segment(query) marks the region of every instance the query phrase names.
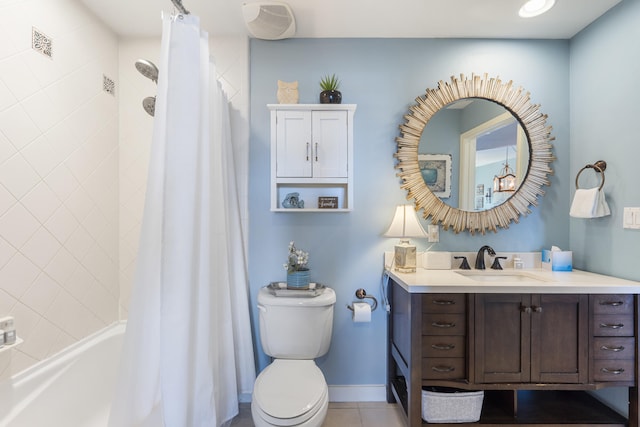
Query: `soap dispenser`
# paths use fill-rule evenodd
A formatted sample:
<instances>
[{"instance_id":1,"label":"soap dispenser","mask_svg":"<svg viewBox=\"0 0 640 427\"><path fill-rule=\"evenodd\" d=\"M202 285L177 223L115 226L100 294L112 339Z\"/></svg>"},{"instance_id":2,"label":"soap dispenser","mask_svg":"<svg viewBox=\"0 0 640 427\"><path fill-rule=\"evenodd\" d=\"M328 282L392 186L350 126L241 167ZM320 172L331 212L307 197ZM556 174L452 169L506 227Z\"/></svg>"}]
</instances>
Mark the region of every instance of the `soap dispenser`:
<instances>
[{"instance_id":1,"label":"soap dispenser","mask_svg":"<svg viewBox=\"0 0 640 427\"><path fill-rule=\"evenodd\" d=\"M514 270L515 269L523 269L524 267L524 263L521 258L517 255L515 255L513 259Z\"/></svg>"}]
</instances>

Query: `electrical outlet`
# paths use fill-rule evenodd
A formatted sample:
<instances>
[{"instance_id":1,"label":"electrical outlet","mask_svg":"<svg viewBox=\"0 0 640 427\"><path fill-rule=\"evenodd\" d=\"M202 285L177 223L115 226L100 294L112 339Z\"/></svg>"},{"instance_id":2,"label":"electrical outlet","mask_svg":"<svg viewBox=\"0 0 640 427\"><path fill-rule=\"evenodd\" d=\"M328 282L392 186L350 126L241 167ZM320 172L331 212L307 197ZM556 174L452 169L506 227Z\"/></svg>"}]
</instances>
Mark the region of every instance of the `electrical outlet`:
<instances>
[{"instance_id":1,"label":"electrical outlet","mask_svg":"<svg viewBox=\"0 0 640 427\"><path fill-rule=\"evenodd\" d=\"M427 233L428 235L428 242L432 243L437 242L439 242L439 226L434 224L429 224Z\"/></svg>"}]
</instances>

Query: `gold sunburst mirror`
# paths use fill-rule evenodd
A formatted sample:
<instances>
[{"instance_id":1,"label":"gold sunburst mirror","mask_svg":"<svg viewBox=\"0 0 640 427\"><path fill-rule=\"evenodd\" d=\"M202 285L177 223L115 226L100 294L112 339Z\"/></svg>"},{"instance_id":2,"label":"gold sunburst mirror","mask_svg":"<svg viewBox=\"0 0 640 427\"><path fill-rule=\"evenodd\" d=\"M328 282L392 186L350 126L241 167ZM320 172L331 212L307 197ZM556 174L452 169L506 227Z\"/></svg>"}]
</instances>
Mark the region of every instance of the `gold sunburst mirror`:
<instances>
[{"instance_id":1,"label":"gold sunburst mirror","mask_svg":"<svg viewBox=\"0 0 640 427\"><path fill-rule=\"evenodd\" d=\"M538 197L544 195L543 186L550 186L549 175L553 173L549 164L555 160L552 150L551 126L546 125L547 115L540 112L539 106L531 103L530 94L521 87L515 87L512 81L504 83L499 77L473 75L470 79L461 74L459 78L452 76L449 82L439 81L437 89L427 89L425 95L418 97L400 127L401 136L397 137L396 168L402 181L401 188L407 190L407 200L414 199L416 211L423 210L424 219L431 217L431 223L442 225L445 230L451 229L456 233L467 230L472 234L478 233L485 234L488 229L496 233L498 228L508 228L511 222L519 223L519 216L531 213L529 207L538 203ZM519 182L514 190L503 194L500 202L487 208L465 207L464 202L461 208L438 197L426 181L425 166L419 159L424 157L424 129L438 112L460 103L466 104L475 100L500 106L507 111L504 115L513 117L523 141L518 162L522 163L518 176ZM478 202L491 199L491 191L480 193ZM465 160L461 159L453 169L462 172ZM474 191L480 191L480 186L471 183L471 199ZM459 194L463 193L463 181L461 177ZM465 133L460 136L461 148L463 143ZM460 148L460 154L466 149ZM429 170L429 176L435 171ZM507 164L509 154L507 149ZM451 168L450 162L446 167ZM505 151L501 151L503 158Z\"/></svg>"}]
</instances>

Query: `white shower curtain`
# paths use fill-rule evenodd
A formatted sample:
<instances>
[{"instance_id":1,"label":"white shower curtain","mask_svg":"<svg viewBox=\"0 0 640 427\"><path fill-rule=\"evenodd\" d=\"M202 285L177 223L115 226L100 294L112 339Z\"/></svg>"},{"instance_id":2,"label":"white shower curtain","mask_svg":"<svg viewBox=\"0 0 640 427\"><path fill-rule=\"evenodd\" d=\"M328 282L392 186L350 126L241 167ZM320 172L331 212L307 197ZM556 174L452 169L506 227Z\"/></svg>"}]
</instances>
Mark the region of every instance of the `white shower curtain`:
<instances>
[{"instance_id":1,"label":"white shower curtain","mask_svg":"<svg viewBox=\"0 0 640 427\"><path fill-rule=\"evenodd\" d=\"M246 262L235 177L227 100L215 78L215 70L210 58L207 34L199 29L199 18L190 14L175 18L163 16L163 31L152 148L139 251L118 383L108 423L113 427L145 426L158 427L221 426L238 413L238 392L250 392L255 376L248 304Z\"/></svg>"}]
</instances>

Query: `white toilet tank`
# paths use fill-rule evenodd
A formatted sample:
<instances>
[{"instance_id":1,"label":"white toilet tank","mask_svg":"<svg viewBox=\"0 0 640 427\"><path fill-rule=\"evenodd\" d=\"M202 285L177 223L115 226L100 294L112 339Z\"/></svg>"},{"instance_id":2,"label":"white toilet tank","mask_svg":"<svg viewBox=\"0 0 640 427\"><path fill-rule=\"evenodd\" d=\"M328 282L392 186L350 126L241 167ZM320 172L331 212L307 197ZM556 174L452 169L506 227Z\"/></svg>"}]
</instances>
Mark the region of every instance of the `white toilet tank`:
<instances>
[{"instance_id":1,"label":"white toilet tank","mask_svg":"<svg viewBox=\"0 0 640 427\"><path fill-rule=\"evenodd\" d=\"M334 307L336 300L334 289L326 288L318 295L314 297L293 297L275 296L264 286L258 293L259 324L262 348L266 355L280 359L314 359L328 353L332 332Z\"/></svg>"}]
</instances>

